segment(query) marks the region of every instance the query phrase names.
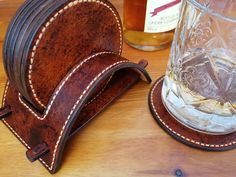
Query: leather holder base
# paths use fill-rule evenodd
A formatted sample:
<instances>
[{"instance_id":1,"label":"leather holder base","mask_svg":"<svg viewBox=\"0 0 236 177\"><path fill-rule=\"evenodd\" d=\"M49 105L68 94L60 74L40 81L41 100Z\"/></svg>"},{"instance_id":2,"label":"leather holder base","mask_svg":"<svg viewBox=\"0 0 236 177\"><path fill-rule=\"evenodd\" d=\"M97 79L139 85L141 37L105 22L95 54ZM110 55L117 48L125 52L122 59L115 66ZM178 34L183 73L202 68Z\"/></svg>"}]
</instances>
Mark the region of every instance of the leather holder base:
<instances>
[{"instance_id":1,"label":"leather holder base","mask_svg":"<svg viewBox=\"0 0 236 177\"><path fill-rule=\"evenodd\" d=\"M107 0L49 0L45 1L39 0L27 0L20 8L10 24L4 43L3 57L4 65L9 81L6 87L3 102L3 106L0 110L0 118L11 131L27 148L26 156L32 162L38 160L47 168L50 173L55 173L59 169L64 148L67 141L84 126L126 91L141 79L150 83L151 80L146 70L147 62L143 60L136 64L120 56L122 51L123 43L123 34L121 21L118 13L113 5Z\"/></svg>"},{"instance_id":2,"label":"leather holder base","mask_svg":"<svg viewBox=\"0 0 236 177\"><path fill-rule=\"evenodd\" d=\"M198 132L186 127L177 121L173 116L169 114L162 102L161 93L163 81L163 76L156 81L156 82L152 88L149 95L149 106L152 114L155 119L160 126L170 135L178 141L195 148L212 151L223 151L232 149L236 148L236 132L226 135L211 135Z\"/></svg>"},{"instance_id":3,"label":"leather holder base","mask_svg":"<svg viewBox=\"0 0 236 177\"><path fill-rule=\"evenodd\" d=\"M64 148L67 141L91 120L132 86L142 78L150 83L151 80L144 68L147 66L147 62L143 59L138 65L112 52L102 52L89 56L72 68L62 80L52 95L48 104L43 113L39 112L24 99L14 86L11 86L8 81L3 99L3 107L0 111L0 116L3 120L4 123L21 142L26 146L28 150L26 154L29 160L32 161L38 160L48 169L50 173L55 173L59 169Z\"/></svg>"}]
</instances>

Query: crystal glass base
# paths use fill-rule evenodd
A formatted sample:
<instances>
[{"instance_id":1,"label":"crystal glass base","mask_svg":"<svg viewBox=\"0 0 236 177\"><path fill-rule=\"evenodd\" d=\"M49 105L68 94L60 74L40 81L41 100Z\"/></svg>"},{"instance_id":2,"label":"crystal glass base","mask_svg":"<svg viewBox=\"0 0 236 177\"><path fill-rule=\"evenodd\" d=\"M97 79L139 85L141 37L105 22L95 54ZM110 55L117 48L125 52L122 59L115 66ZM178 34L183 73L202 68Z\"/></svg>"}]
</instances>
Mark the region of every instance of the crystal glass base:
<instances>
[{"instance_id":1,"label":"crystal glass base","mask_svg":"<svg viewBox=\"0 0 236 177\"><path fill-rule=\"evenodd\" d=\"M208 134L221 135L228 134L236 131L236 116L228 115L227 107L224 107L225 113L220 113L216 114L215 112L210 111L218 108L214 107L214 103L213 102L208 112L207 110L203 111L200 106L201 103L194 102L191 98L192 95L187 92L183 92L181 87L173 80L168 76L166 76L163 84L162 93L162 99L165 106L171 115L178 121L185 126L194 130L197 131ZM182 99L184 96L184 100Z\"/></svg>"}]
</instances>

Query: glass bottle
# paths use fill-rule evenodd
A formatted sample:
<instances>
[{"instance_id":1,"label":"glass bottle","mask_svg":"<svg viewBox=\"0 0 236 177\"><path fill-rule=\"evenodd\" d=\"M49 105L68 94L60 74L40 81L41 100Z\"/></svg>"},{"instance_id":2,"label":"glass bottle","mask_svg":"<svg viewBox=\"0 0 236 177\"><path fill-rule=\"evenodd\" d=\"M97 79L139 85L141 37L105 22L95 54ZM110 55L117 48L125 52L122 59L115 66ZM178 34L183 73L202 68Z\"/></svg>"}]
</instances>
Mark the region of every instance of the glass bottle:
<instances>
[{"instance_id":1,"label":"glass bottle","mask_svg":"<svg viewBox=\"0 0 236 177\"><path fill-rule=\"evenodd\" d=\"M174 33L174 30L177 24L179 15L179 8L181 0L124 0L124 36L125 42L135 48L146 51L150 51L159 50L164 48L168 46L172 41Z\"/></svg>"}]
</instances>

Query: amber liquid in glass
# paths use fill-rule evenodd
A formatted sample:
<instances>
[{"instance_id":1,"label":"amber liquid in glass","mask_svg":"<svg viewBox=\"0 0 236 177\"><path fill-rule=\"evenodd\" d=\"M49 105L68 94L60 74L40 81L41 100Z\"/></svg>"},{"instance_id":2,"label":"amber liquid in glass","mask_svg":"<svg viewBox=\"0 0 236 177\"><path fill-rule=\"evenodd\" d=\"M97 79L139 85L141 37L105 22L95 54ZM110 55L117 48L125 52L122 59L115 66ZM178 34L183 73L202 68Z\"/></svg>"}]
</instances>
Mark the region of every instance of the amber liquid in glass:
<instances>
[{"instance_id":1,"label":"amber liquid in glass","mask_svg":"<svg viewBox=\"0 0 236 177\"><path fill-rule=\"evenodd\" d=\"M145 20L146 12L147 0L124 0L124 36L125 42L135 48L146 51L150 51L159 50L168 47L171 42L172 42L174 33L174 30L166 31L167 32L153 33L148 33L144 32Z\"/></svg>"}]
</instances>

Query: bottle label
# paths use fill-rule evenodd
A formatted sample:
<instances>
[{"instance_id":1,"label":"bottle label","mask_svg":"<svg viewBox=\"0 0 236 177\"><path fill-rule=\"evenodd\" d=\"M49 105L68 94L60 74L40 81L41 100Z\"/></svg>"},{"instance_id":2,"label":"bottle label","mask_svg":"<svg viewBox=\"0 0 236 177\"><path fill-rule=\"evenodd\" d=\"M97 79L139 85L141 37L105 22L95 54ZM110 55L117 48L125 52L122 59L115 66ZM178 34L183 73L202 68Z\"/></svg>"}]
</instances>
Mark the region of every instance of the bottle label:
<instances>
[{"instance_id":1,"label":"bottle label","mask_svg":"<svg viewBox=\"0 0 236 177\"><path fill-rule=\"evenodd\" d=\"M145 21L145 25L144 32L149 33L156 33L169 31L175 28L176 28L179 16L179 12L180 8L181 0L147 0L146 16Z\"/></svg>"}]
</instances>

